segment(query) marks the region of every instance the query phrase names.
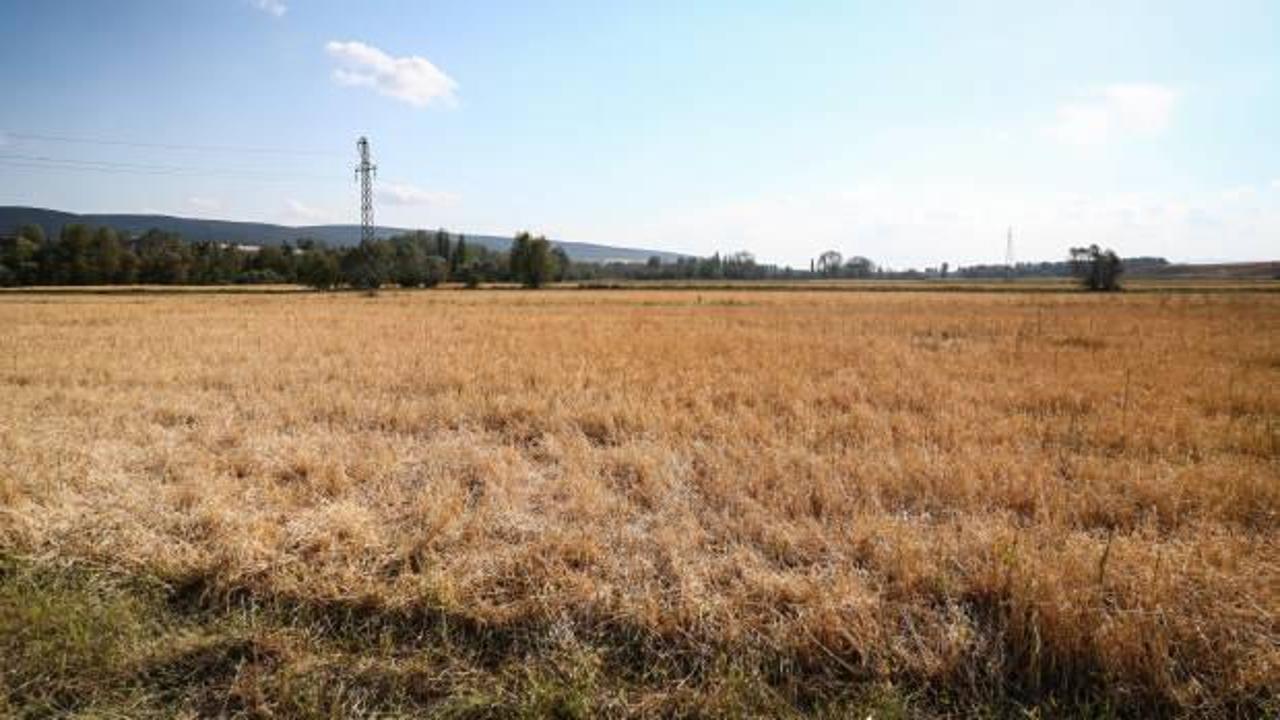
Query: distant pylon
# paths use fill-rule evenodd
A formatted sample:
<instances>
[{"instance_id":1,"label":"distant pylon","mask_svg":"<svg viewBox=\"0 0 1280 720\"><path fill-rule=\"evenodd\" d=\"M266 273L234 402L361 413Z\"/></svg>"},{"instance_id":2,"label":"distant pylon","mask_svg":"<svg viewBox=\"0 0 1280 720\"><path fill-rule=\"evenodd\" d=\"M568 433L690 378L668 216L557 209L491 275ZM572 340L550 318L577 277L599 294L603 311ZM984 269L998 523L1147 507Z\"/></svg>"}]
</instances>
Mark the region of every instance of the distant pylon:
<instances>
[{"instance_id":1,"label":"distant pylon","mask_svg":"<svg viewBox=\"0 0 1280 720\"><path fill-rule=\"evenodd\" d=\"M362 135L358 140L357 145L360 161L355 170L355 174L361 185L361 243L370 243L375 239L372 182L376 174L376 166L371 162L368 139Z\"/></svg>"},{"instance_id":2,"label":"distant pylon","mask_svg":"<svg viewBox=\"0 0 1280 720\"><path fill-rule=\"evenodd\" d=\"M1008 277L1012 277L1014 272L1015 264L1014 244L1012 228L1010 225L1007 232L1007 238L1005 259L1005 263Z\"/></svg>"}]
</instances>

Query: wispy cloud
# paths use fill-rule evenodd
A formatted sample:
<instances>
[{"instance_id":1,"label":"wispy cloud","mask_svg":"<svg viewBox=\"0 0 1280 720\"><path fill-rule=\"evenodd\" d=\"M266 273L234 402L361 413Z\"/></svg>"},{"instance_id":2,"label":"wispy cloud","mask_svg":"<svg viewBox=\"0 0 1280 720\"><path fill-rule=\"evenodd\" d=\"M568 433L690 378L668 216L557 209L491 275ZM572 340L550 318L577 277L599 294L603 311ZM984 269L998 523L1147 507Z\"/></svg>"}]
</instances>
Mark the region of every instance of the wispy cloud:
<instances>
[{"instance_id":1,"label":"wispy cloud","mask_svg":"<svg viewBox=\"0 0 1280 720\"><path fill-rule=\"evenodd\" d=\"M1065 103L1058 108L1055 121L1044 130L1053 139L1072 145L1095 145L1125 137L1154 137L1165 131L1171 122L1180 94L1175 88L1157 84L1113 84L1088 94L1084 98Z\"/></svg>"},{"instance_id":2,"label":"wispy cloud","mask_svg":"<svg viewBox=\"0 0 1280 720\"><path fill-rule=\"evenodd\" d=\"M404 184L384 184L378 187L378 196L381 201L389 205L408 206L450 207L458 204L460 196L454 193L438 191L431 191Z\"/></svg>"},{"instance_id":3,"label":"wispy cloud","mask_svg":"<svg viewBox=\"0 0 1280 720\"><path fill-rule=\"evenodd\" d=\"M418 56L394 57L377 48L358 41L332 41L326 44L326 52L340 64L331 77L340 85L372 88L381 94L403 101L417 107L426 107L435 101L450 106L456 105L455 91L458 84L428 60Z\"/></svg>"},{"instance_id":4,"label":"wispy cloud","mask_svg":"<svg viewBox=\"0 0 1280 720\"><path fill-rule=\"evenodd\" d=\"M295 199L287 199L286 204L286 216L291 222L312 223L319 223L334 220L332 213L322 208L309 205Z\"/></svg>"},{"instance_id":5,"label":"wispy cloud","mask_svg":"<svg viewBox=\"0 0 1280 720\"><path fill-rule=\"evenodd\" d=\"M251 0L253 6L258 9L274 16L278 18L284 16L288 9L284 0Z\"/></svg>"},{"instance_id":6,"label":"wispy cloud","mask_svg":"<svg viewBox=\"0 0 1280 720\"><path fill-rule=\"evenodd\" d=\"M206 212L214 212L222 209L222 205L221 201L215 198L192 196L187 199L188 205L197 211Z\"/></svg>"}]
</instances>

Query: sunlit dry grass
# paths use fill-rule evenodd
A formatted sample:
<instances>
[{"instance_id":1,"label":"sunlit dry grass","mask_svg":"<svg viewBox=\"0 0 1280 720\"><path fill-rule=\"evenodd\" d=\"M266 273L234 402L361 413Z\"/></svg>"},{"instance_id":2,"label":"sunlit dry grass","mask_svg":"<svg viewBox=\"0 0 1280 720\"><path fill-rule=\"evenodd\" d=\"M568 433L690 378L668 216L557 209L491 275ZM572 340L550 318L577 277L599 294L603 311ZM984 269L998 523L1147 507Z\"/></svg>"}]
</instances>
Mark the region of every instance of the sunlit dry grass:
<instances>
[{"instance_id":1,"label":"sunlit dry grass","mask_svg":"<svg viewBox=\"0 0 1280 720\"><path fill-rule=\"evenodd\" d=\"M355 604L380 611L438 610L506 631L599 648L627 646L640 664L669 663L704 683L727 656L797 703L861 683L893 683L968 702L1059 697L1113 706L1232 716L1275 707L1280 665L1280 301L1277 294L1092 296L1073 294L434 291L361 295L0 296L0 551L39 558L68 559L195 584L207 595Z\"/></svg>"}]
</instances>

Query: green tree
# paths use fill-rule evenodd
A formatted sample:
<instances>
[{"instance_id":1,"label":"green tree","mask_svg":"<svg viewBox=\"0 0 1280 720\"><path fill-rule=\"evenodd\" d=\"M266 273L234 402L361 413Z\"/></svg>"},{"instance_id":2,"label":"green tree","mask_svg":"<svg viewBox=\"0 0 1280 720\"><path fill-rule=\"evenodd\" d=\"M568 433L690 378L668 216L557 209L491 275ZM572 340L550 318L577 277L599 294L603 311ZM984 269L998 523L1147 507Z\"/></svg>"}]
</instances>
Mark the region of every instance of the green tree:
<instances>
[{"instance_id":1,"label":"green tree","mask_svg":"<svg viewBox=\"0 0 1280 720\"><path fill-rule=\"evenodd\" d=\"M192 254L190 246L184 243L179 235L153 229L143 234L137 241L138 269L138 279L143 283L166 284L180 284L188 282L192 265Z\"/></svg>"},{"instance_id":2,"label":"green tree","mask_svg":"<svg viewBox=\"0 0 1280 720\"><path fill-rule=\"evenodd\" d=\"M448 232L443 229L438 229L435 234L435 249L433 254L448 261L452 254L451 240Z\"/></svg>"},{"instance_id":3,"label":"green tree","mask_svg":"<svg viewBox=\"0 0 1280 720\"><path fill-rule=\"evenodd\" d=\"M540 288L554 276L555 266L550 243L543 236L533 237L527 232L522 232L514 239L510 255L510 265L512 278L526 287Z\"/></svg>"},{"instance_id":4,"label":"green tree","mask_svg":"<svg viewBox=\"0 0 1280 720\"><path fill-rule=\"evenodd\" d=\"M283 280L289 278L292 274L291 259L282 247L271 245L261 247L255 255L252 265L255 269L268 273Z\"/></svg>"},{"instance_id":5,"label":"green tree","mask_svg":"<svg viewBox=\"0 0 1280 720\"><path fill-rule=\"evenodd\" d=\"M75 223L63 227L52 254L51 270L53 282L57 284L86 285L96 281L97 275L91 254L92 230L86 225Z\"/></svg>"},{"instance_id":6,"label":"green tree","mask_svg":"<svg viewBox=\"0 0 1280 720\"><path fill-rule=\"evenodd\" d=\"M864 279L872 277L875 273L877 269L875 263L866 257L858 256L854 256L847 261L844 266L847 274L850 277Z\"/></svg>"},{"instance_id":7,"label":"green tree","mask_svg":"<svg viewBox=\"0 0 1280 720\"><path fill-rule=\"evenodd\" d=\"M459 234L458 239L450 258L449 272L450 276L454 276L458 275L461 269L467 266L469 260L468 255L468 248L465 240L465 236Z\"/></svg>"},{"instance_id":8,"label":"green tree","mask_svg":"<svg viewBox=\"0 0 1280 720\"><path fill-rule=\"evenodd\" d=\"M340 278L340 271L338 259L334 254L324 249L314 247L307 250L301 251L298 263L298 280L309 287L320 290L327 290L336 286Z\"/></svg>"},{"instance_id":9,"label":"green tree","mask_svg":"<svg viewBox=\"0 0 1280 720\"><path fill-rule=\"evenodd\" d=\"M33 223L29 223L21 226L18 230L17 237L21 238L25 238L38 246L45 244L47 240L45 232L42 226Z\"/></svg>"},{"instance_id":10,"label":"green tree","mask_svg":"<svg viewBox=\"0 0 1280 720\"><path fill-rule=\"evenodd\" d=\"M832 276L838 274L840 268L843 262L843 256L837 251L833 250L829 250L822 253L818 259L818 271L826 275Z\"/></svg>"},{"instance_id":11,"label":"green tree","mask_svg":"<svg viewBox=\"0 0 1280 720\"><path fill-rule=\"evenodd\" d=\"M131 241L126 237L121 237L121 253L118 273L113 282L121 284L132 284L138 281L139 259L133 250Z\"/></svg>"},{"instance_id":12,"label":"green tree","mask_svg":"<svg viewBox=\"0 0 1280 720\"><path fill-rule=\"evenodd\" d=\"M0 266L5 267L4 284L13 285L29 285L38 282L40 273L39 254L45 242L44 232L39 225L26 225L19 229L16 235L0 249Z\"/></svg>"},{"instance_id":13,"label":"green tree","mask_svg":"<svg viewBox=\"0 0 1280 720\"><path fill-rule=\"evenodd\" d=\"M511 279L519 282L523 282L528 273L528 265L529 247L533 237L527 232L520 232L515 237L508 255L508 266Z\"/></svg>"},{"instance_id":14,"label":"green tree","mask_svg":"<svg viewBox=\"0 0 1280 720\"><path fill-rule=\"evenodd\" d=\"M428 255L422 244L411 235L397 237L391 241L394 247L394 257L391 273L391 280L401 287L420 287L427 283L427 261Z\"/></svg>"},{"instance_id":15,"label":"green tree","mask_svg":"<svg viewBox=\"0 0 1280 720\"><path fill-rule=\"evenodd\" d=\"M448 261L441 257L437 256L427 256L424 261L422 268L422 285L426 287L433 287L447 280L449 276L448 271Z\"/></svg>"},{"instance_id":16,"label":"green tree","mask_svg":"<svg viewBox=\"0 0 1280 720\"><path fill-rule=\"evenodd\" d=\"M120 274L124 250L115 231L108 227L100 227L94 232L91 251L93 263L96 267L96 275L95 282L111 283L116 281Z\"/></svg>"},{"instance_id":17,"label":"green tree","mask_svg":"<svg viewBox=\"0 0 1280 720\"><path fill-rule=\"evenodd\" d=\"M1121 289L1119 279L1123 271L1123 265L1117 254L1111 250L1102 250L1096 243L1086 247L1071 248L1069 263L1073 275L1079 279L1083 287L1090 291L1117 291Z\"/></svg>"},{"instance_id":18,"label":"green tree","mask_svg":"<svg viewBox=\"0 0 1280 720\"><path fill-rule=\"evenodd\" d=\"M530 241L527 270L527 276L524 283L530 287L539 288L553 279L555 271L555 261L550 243L545 237L539 236Z\"/></svg>"},{"instance_id":19,"label":"green tree","mask_svg":"<svg viewBox=\"0 0 1280 720\"><path fill-rule=\"evenodd\" d=\"M555 246L551 251L554 268L553 274L555 282L562 282L568 277L572 267L570 258L566 251L560 246Z\"/></svg>"},{"instance_id":20,"label":"green tree","mask_svg":"<svg viewBox=\"0 0 1280 720\"><path fill-rule=\"evenodd\" d=\"M357 289L376 290L389 279L394 258L394 251L390 245L384 241L375 240L371 242L364 242L348 251L344 256L341 265L342 275L346 282Z\"/></svg>"},{"instance_id":21,"label":"green tree","mask_svg":"<svg viewBox=\"0 0 1280 720\"><path fill-rule=\"evenodd\" d=\"M471 261L464 269L463 282L470 288L476 288L483 282L491 282L503 276L505 264L509 268L509 261L505 262L502 255L491 253L481 247L477 258Z\"/></svg>"}]
</instances>

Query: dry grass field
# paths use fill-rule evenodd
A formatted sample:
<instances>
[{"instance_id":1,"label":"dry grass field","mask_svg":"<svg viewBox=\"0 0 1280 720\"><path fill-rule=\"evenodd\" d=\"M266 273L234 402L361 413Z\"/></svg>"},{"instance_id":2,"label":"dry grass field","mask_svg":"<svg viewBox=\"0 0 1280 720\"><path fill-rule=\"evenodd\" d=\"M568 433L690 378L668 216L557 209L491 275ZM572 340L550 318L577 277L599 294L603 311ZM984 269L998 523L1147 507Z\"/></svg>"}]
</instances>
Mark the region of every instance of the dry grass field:
<instances>
[{"instance_id":1,"label":"dry grass field","mask_svg":"<svg viewBox=\"0 0 1280 720\"><path fill-rule=\"evenodd\" d=\"M1280 692L1280 294L901 293L701 291L432 291L359 294L3 294L0 299L0 715L503 716L969 716L977 714L1275 717Z\"/></svg>"}]
</instances>

